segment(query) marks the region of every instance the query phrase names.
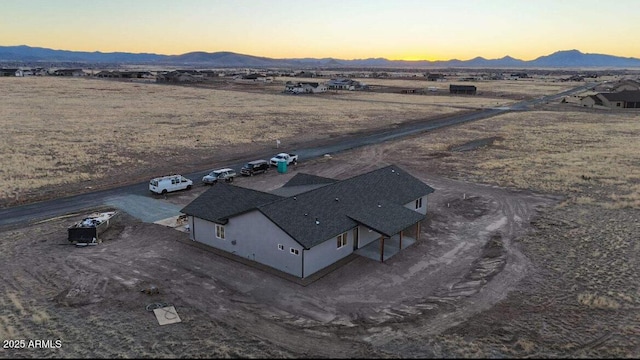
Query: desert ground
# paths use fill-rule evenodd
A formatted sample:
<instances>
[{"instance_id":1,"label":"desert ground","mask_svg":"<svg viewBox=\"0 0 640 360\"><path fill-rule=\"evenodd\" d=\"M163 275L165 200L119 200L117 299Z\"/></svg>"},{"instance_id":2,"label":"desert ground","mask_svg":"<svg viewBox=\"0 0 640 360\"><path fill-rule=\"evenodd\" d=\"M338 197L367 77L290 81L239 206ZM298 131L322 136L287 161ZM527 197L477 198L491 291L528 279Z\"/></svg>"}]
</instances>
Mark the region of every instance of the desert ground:
<instances>
[{"instance_id":1,"label":"desert ground","mask_svg":"<svg viewBox=\"0 0 640 360\"><path fill-rule=\"evenodd\" d=\"M145 222L125 209L99 245L77 249L66 240L66 228L85 214L72 214L20 228L1 229L0 339L61 339L60 349L2 349L0 357L39 357L369 357L382 358L431 357L636 358L640 356L640 166L640 114L631 111L609 112L589 111L565 104L550 104L532 111L518 112L362 148L299 164L286 174L274 173L239 179L234 184L266 191L277 188L298 171L341 179L394 163L435 188L419 241L383 263L359 256L305 287L274 274L216 254L187 242L188 234L166 226ZM68 101L74 101L73 91L115 86L105 101L121 100L115 114L88 108L81 114L59 115L60 122L68 116L80 132L84 117L111 117L112 125L95 124L103 136L116 127L124 138L112 138L84 159L87 175L60 181L60 174L76 174L74 164L63 150L54 155L68 160L66 171L45 169L55 159L43 158L41 171L50 171L48 184L34 182L5 196L9 200L17 192L32 200L43 186L81 191L87 182L98 188L102 174L93 174L94 165L111 175L133 164L140 169L130 173L133 180L170 167L202 166L206 150L228 148L205 157L212 166L235 151L245 154L272 146L273 139L230 145L230 134L252 131L250 126L236 130L228 119L218 137L200 135L207 148L193 150L183 130L196 123L205 104L227 98L218 108L242 114L242 90L217 91L154 86L136 90L129 84L80 80L69 88ZM266 115L291 101L300 101L296 112L308 109L304 102L326 101L336 107L333 128L318 108L315 121L298 124L300 130L278 135L292 143L297 135L309 142L326 140L331 131L363 132L367 128L432 117L434 108L460 111L457 97L436 96L438 103L419 103L429 96L387 98L388 94L359 94L353 97L367 100L298 98L274 94L260 105ZM12 122L1 131L20 138L2 152L25 151L20 157L41 156L51 149L75 148L63 130L46 144L24 151L28 130L18 126L26 108L15 98L2 110ZM160 101L126 111L126 99L150 91L194 96L197 105L183 110L180 99L166 109ZM177 114L161 133L144 133L136 122L119 119L129 111L157 111L157 115L134 117L144 124L152 124L172 107ZM174 305L183 322L160 327L147 305L161 302ZM184 206L205 189L201 187L153 200L159 204ZM134 133L159 147L145 150L124 135ZM112 168L103 159L121 152L131 158ZM26 176L13 168L30 161L3 163L4 175ZM38 118L24 122L24 128L43 128L44 109ZM146 162L146 150L162 156L160 163ZM353 123L340 117L345 110L358 114ZM159 294L149 295L139 291L152 285L159 287ZM473 106L489 106L497 99L489 97ZM295 115L282 115L283 121L294 122ZM352 106L367 106L368 110L354 111ZM554 88L535 96L562 91Z\"/></svg>"}]
</instances>

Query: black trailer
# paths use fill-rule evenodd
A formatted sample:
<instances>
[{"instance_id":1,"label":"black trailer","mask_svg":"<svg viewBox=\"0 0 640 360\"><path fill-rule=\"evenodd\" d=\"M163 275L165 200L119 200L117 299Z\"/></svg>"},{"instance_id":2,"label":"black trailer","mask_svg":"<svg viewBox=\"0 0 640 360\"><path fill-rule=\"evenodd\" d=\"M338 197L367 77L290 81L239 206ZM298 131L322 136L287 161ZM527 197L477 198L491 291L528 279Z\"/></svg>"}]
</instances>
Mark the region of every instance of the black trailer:
<instances>
[{"instance_id":1,"label":"black trailer","mask_svg":"<svg viewBox=\"0 0 640 360\"><path fill-rule=\"evenodd\" d=\"M114 216L116 216L117 212L113 211L112 212L96 213L89 216L76 223L68 228L68 239L70 242L87 243L97 243L100 235L108 229Z\"/></svg>"}]
</instances>

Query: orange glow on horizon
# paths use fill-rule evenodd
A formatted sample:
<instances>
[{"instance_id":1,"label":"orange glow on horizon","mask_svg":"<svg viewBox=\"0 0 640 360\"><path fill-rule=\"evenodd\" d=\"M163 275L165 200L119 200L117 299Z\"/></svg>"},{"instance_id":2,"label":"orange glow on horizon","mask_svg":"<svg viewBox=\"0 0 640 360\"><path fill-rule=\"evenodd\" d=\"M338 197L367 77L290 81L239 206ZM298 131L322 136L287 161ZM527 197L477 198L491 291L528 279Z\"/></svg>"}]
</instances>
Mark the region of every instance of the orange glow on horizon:
<instances>
[{"instance_id":1,"label":"orange glow on horizon","mask_svg":"<svg viewBox=\"0 0 640 360\"><path fill-rule=\"evenodd\" d=\"M410 54L407 54L403 55L392 55L386 58L393 61L430 61L449 60L445 57L436 55L427 55L423 54L419 55Z\"/></svg>"}]
</instances>

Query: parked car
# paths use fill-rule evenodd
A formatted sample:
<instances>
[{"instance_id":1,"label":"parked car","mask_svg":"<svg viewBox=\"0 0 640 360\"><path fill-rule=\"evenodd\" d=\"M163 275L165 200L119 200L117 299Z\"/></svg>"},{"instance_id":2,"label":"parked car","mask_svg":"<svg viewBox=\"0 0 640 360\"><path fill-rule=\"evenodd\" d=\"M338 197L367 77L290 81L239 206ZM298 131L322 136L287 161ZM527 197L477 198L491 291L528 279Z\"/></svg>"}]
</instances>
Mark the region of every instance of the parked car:
<instances>
[{"instance_id":1,"label":"parked car","mask_svg":"<svg viewBox=\"0 0 640 360\"><path fill-rule=\"evenodd\" d=\"M149 190L154 193L159 194L165 194L168 192L192 189L193 181L184 177L180 175L174 174L155 178L150 180L149 185Z\"/></svg>"},{"instance_id":2,"label":"parked car","mask_svg":"<svg viewBox=\"0 0 640 360\"><path fill-rule=\"evenodd\" d=\"M240 171L241 175L248 176L253 176L254 174L258 174L266 172L270 167L269 162L262 160L255 160L247 163L242 167Z\"/></svg>"},{"instance_id":3,"label":"parked car","mask_svg":"<svg viewBox=\"0 0 640 360\"><path fill-rule=\"evenodd\" d=\"M212 170L208 175L203 176L202 182L206 185L213 185L219 181L219 180L223 180L227 182L232 182L237 175L236 171L230 168L224 168L222 169Z\"/></svg>"},{"instance_id":4,"label":"parked car","mask_svg":"<svg viewBox=\"0 0 640 360\"><path fill-rule=\"evenodd\" d=\"M298 159L298 155L294 154L286 153L279 153L270 159L270 164L273 166L277 166L279 162L283 161L287 163L287 165L293 164L295 165L296 164Z\"/></svg>"}]
</instances>

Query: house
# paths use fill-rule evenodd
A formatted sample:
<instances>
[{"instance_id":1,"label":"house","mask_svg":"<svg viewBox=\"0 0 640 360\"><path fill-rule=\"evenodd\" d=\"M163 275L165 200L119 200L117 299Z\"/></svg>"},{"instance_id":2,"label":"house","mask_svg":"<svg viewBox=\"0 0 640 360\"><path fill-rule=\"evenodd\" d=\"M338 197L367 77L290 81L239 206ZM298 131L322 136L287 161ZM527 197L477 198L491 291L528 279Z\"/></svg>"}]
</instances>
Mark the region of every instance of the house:
<instances>
[{"instance_id":1,"label":"house","mask_svg":"<svg viewBox=\"0 0 640 360\"><path fill-rule=\"evenodd\" d=\"M335 78L337 79L332 79L327 82L326 85L329 90L347 90L351 91L365 89L367 86L357 81L345 78Z\"/></svg>"},{"instance_id":2,"label":"house","mask_svg":"<svg viewBox=\"0 0 640 360\"><path fill-rule=\"evenodd\" d=\"M321 93L327 91L327 86L316 82L295 82L287 81L285 85L285 92L288 92L296 94L303 93Z\"/></svg>"},{"instance_id":3,"label":"house","mask_svg":"<svg viewBox=\"0 0 640 360\"><path fill-rule=\"evenodd\" d=\"M425 75L427 79L427 81L445 81L445 77L444 74L436 73L429 73Z\"/></svg>"},{"instance_id":4,"label":"house","mask_svg":"<svg viewBox=\"0 0 640 360\"><path fill-rule=\"evenodd\" d=\"M81 69L58 69L53 72L54 77L55 76L66 76L77 77L84 76L87 74Z\"/></svg>"},{"instance_id":5,"label":"house","mask_svg":"<svg viewBox=\"0 0 640 360\"><path fill-rule=\"evenodd\" d=\"M425 219L427 208L427 195L435 190L396 166L391 165L341 181L307 174L297 174L281 187L270 193L257 191L228 184L220 184L208 190L181 210L188 218L190 229L190 239L233 254L268 266L299 278L306 278L354 253L370 257L383 261L418 240L421 221Z\"/></svg>"},{"instance_id":6,"label":"house","mask_svg":"<svg viewBox=\"0 0 640 360\"><path fill-rule=\"evenodd\" d=\"M640 90L640 82L631 79L627 79L619 82L612 87L611 92L633 91L637 91Z\"/></svg>"},{"instance_id":7,"label":"house","mask_svg":"<svg viewBox=\"0 0 640 360\"><path fill-rule=\"evenodd\" d=\"M475 95L477 90L476 86L470 85L452 85L454 84L450 85L449 90L451 94L460 94L471 95Z\"/></svg>"},{"instance_id":8,"label":"house","mask_svg":"<svg viewBox=\"0 0 640 360\"><path fill-rule=\"evenodd\" d=\"M586 107L592 108L596 106L604 106L601 98L595 95L588 95L579 99L578 101L581 106ZM565 102L566 103L572 102L567 100Z\"/></svg>"},{"instance_id":9,"label":"house","mask_svg":"<svg viewBox=\"0 0 640 360\"><path fill-rule=\"evenodd\" d=\"M631 91L625 90L620 92L608 93L600 93L595 95L602 100L602 104L607 107L612 109L619 108L640 108L640 91Z\"/></svg>"},{"instance_id":10,"label":"house","mask_svg":"<svg viewBox=\"0 0 640 360\"><path fill-rule=\"evenodd\" d=\"M24 76L23 71L20 69L14 68L8 69L10 68L2 68L4 69L0 69L0 77L20 77Z\"/></svg>"},{"instance_id":11,"label":"house","mask_svg":"<svg viewBox=\"0 0 640 360\"><path fill-rule=\"evenodd\" d=\"M182 82L184 83L189 82L200 82L204 80L204 75L196 70L176 70L172 71L159 73L156 77L156 82L163 83L173 83Z\"/></svg>"},{"instance_id":12,"label":"house","mask_svg":"<svg viewBox=\"0 0 640 360\"><path fill-rule=\"evenodd\" d=\"M255 73L251 73L251 74L242 75L238 75L234 76L234 80L235 82L244 83L271 83L273 80L273 78L262 74Z\"/></svg>"}]
</instances>

